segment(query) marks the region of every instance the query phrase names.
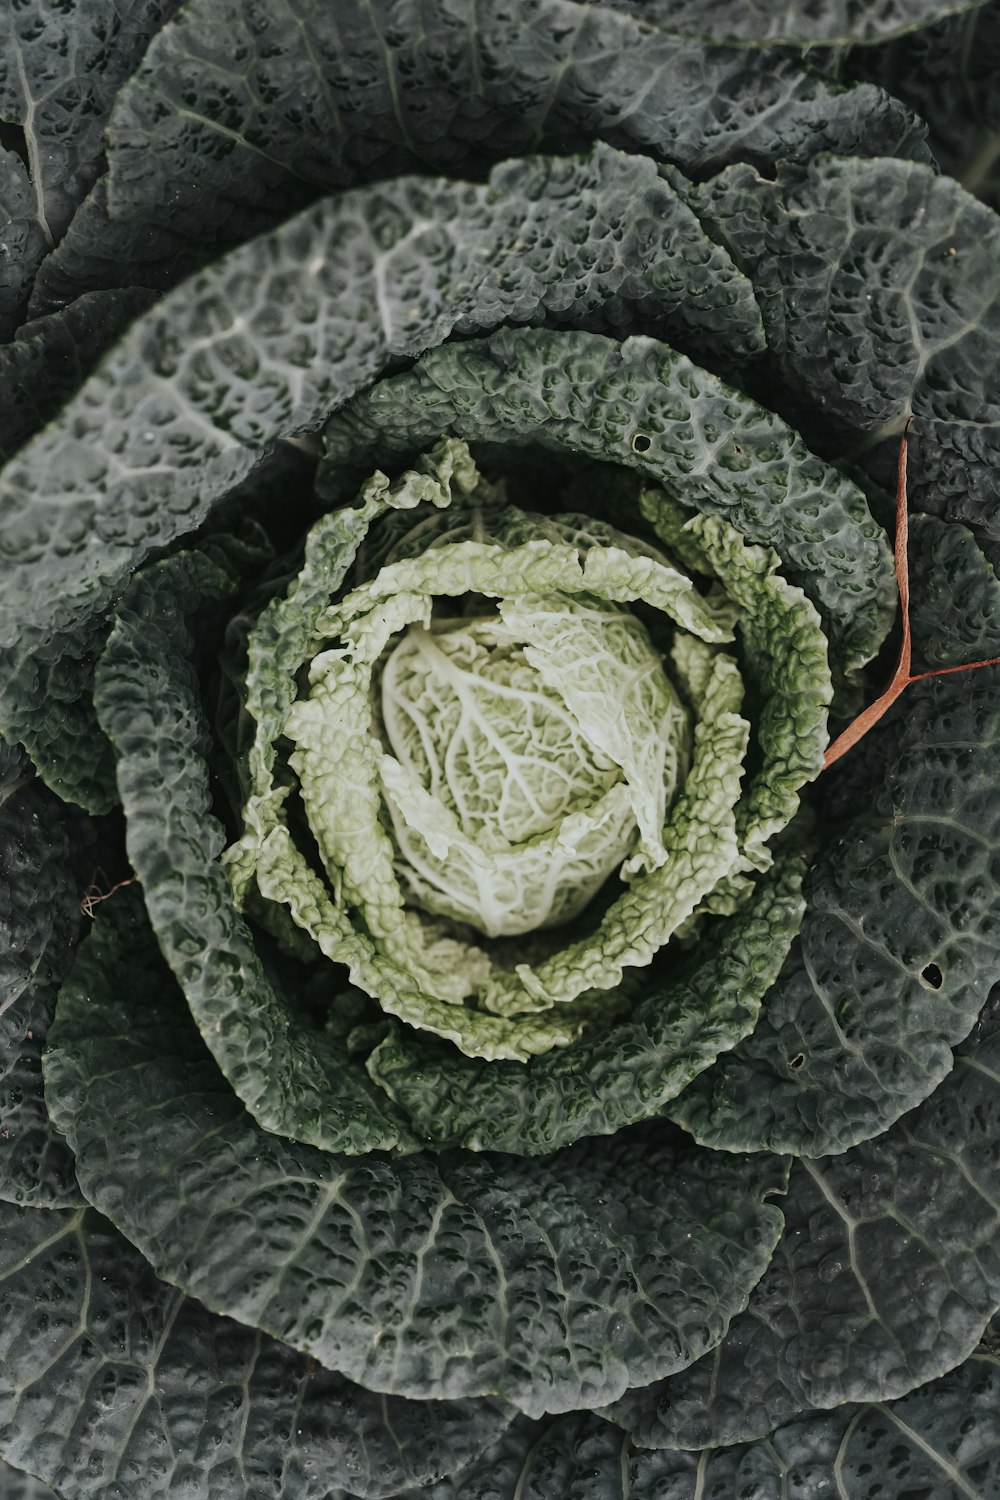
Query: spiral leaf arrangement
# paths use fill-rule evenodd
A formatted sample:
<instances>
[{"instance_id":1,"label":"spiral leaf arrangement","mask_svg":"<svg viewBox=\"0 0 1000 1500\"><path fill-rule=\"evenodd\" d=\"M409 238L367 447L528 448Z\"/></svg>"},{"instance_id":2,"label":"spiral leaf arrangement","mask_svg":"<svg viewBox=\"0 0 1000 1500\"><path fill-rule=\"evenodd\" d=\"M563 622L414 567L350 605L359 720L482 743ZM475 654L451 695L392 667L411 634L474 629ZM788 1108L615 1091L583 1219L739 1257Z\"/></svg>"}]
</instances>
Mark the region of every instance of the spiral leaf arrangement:
<instances>
[{"instance_id":1,"label":"spiral leaf arrangement","mask_svg":"<svg viewBox=\"0 0 1000 1500\"><path fill-rule=\"evenodd\" d=\"M779 39L760 7L580 4L573 0L296 2L291 35L285 0L188 0L111 28L70 16L0 21L25 82L44 76L63 115L20 102L26 156L0 162L19 194L16 270L0 289L8 399L0 412L0 851L0 1454L0 1494L95 1500L734 1500L742 1493L991 1495L996 1469L1000 1055L996 668L951 673L1000 651L995 545L996 222L989 164L979 151L979 202L935 166L959 157L935 109L999 32L994 4L793 5ZM887 541L898 439L911 418L909 573ZM908 690L874 723L895 644L901 579ZM829 748L850 723L870 723L829 770ZM879 85L912 57L906 102ZM89 69L105 81L83 111L78 85Z\"/></svg>"}]
</instances>

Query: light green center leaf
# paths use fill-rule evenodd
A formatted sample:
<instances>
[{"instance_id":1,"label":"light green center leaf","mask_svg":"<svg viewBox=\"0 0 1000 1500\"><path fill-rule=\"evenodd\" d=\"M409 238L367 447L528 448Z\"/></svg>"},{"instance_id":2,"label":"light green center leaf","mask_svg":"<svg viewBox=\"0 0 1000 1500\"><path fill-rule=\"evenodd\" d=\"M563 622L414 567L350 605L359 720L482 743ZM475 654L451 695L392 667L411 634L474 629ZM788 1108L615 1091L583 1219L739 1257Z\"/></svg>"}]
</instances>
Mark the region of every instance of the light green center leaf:
<instances>
[{"instance_id":1,"label":"light green center leaf","mask_svg":"<svg viewBox=\"0 0 1000 1500\"><path fill-rule=\"evenodd\" d=\"M503 600L499 616L442 621L430 630L414 625L391 651L381 677L381 718L392 752L381 759L382 786L398 852L397 875L410 900L425 910L468 923L493 938L554 926L578 914L613 870L622 866L641 833L641 851L628 860L625 873L662 861L664 813L686 759L687 718L642 625L619 607L556 595Z\"/></svg>"}]
</instances>

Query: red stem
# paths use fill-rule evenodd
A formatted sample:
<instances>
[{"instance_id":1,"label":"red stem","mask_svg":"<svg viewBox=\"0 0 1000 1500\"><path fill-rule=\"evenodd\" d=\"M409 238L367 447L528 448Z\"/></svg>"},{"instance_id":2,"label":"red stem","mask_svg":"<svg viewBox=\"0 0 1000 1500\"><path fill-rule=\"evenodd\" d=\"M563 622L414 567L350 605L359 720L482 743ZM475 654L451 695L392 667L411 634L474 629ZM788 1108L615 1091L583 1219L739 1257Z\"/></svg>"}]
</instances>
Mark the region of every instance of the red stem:
<instances>
[{"instance_id":1,"label":"red stem","mask_svg":"<svg viewBox=\"0 0 1000 1500\"><path fill-rule=\"evenodd\" d=\"M876 700L865 708L827 749L823 764L823 770L843 756L877 723L911 683L942 675L973 670L985 666L1000 664L1000 657L916 673L910 672L912 645L909 609L910 599L908 564L908 514L906 476L908 420L900 444L897 466L897 479L894 560L902 620L902 636L898 661L889 685Z\"/></svg>"}]
</instances>

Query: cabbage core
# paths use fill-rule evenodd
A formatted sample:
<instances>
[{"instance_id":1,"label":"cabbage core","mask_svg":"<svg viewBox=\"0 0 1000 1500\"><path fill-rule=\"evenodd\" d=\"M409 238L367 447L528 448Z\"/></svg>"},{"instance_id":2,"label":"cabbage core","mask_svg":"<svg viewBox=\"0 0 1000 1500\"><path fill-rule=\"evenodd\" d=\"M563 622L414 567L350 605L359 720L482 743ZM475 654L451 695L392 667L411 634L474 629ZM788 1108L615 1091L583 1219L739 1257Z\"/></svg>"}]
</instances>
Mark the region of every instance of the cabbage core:
<instances>
[{"instance_id":1,"label":"cabbage core","mask_svg":"<svg viewBox=\"0 0 1000 1500\"><path fill-rule=\"evenodd\" d=\"M516 596L501 601L498 615L411 626L389 655L381 677L380 710L388 750L381 760L382 785L397 854L395 872L412 905L471 925L492 938L558 925L579 913L612 871L656 867L663 859L662 828L687 755L688 719L642 624L621 607L555 594L527 601Z\"/></svg>"}]
</instances>

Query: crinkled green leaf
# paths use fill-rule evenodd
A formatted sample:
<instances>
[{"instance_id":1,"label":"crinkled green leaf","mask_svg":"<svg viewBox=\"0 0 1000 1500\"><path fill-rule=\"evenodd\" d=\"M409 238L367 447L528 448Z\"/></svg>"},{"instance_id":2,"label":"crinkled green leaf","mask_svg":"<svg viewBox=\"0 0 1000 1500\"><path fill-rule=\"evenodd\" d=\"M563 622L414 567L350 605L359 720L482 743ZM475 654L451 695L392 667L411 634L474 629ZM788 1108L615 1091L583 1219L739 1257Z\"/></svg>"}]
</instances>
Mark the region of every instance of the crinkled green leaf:
<instances>
[{"instance_id":1,"label":"crinkled green leaf","mask_svg":"<svg viewBox=\"0 0 1000 1500\"><path fill-rule=\"evenodd\" d=\"M216 1058L239 1097L267 1127L335 1149L365 1151L414 1146L393 1107L369 1082L361 1069L345 1068L339 1050L307 1026L265 973L252 934L236 908L226 875L218 861L225 841L223 827L212 814L206 751L208 734L189 657L192 645L186 615L230 592L233 581L205 555L183 553L138 575L123 603L97 671L95 700L101 724L115 748L119 790L127 821L127 847L159 941Z\"/></svg>"},{"instance_id":2,"label":"crinkled green leaf","mask_svg":"<svg viewBox=\"0 0 1000 1500\"><path fill-rule=\"evenodd\" d=\"M404 27L395 0L266 0L248 12L240 0L198 0L159 33L132 82L120 94L109 134L111 218L101 181L63 245L45 264L34 311L49 311L70 293L128 276L132 284L166 286L200 243L218 249L259 232L324 191L423 165L450 173L476 173L498 156L543 148L578 149L597 137L702 170L735 159L807 158L820 149L927 156L917 122L899 102L872 86L839 88L787 55L760 60L739 50L680 44L628 17L568 0L408 0ZM732 335L716 258L707 247L696 255L695 290L704 335L728 349ZM681 325L694 310L677 306Z\"/></svg>"},{"instance_id":3,"label":"crinkled green leaf","mask_svg":"<svg viewBox=\"0 0 1000 1500\"><path fill-rule=\"evenodd\" d=\"M773 859L768 843L795 816L802 787L820 773L828 740L827 711L833 695L826 640L817 611L800 589L790 586L778 571L782 560L772 549L748 546L740 532L717 516L693 516L661 493L644 491L639 501L642 512L657 534L690 565L718 579L739 612L739 635L747 668L758 696L752 718L760 765L751 774L736 816L742 856L750 869L767 869Z\"/></svg>"},{"instance_id":4,"label":"crinkled green leaf","mask_svg":"<svg viewBox=\"0 0 1000 1500\"><path fill-rule=\"evenodd\" d=\"M1000 582L967 527L926 515L913 515L909 523L909 554L913 645L918 669L933 669L989 659L1000 654Z\"/></svg>"},{"instance_id":5,"label":"crinkled green leaf","mask_svg":"<svg viewBox=\"0 0 1000 1500\"><path fill-rule=\"evenodd\" d=\"M0 277L0 332L6 333L16 322L40 260L62 236L76 208L103 168L103 134L117 91L140 58L150 38L179 0L79 0L71 6L53 6L42 0L21 0L0 10L0 117L23 150L24 166L14 152L1 153L6 165L0 165L0 213L11 214L11 187L15 190L14 222L4 227L3 273Z\"/></svg>"},{"instance_id":6,"label":"crinkled green leaf","mask_svg":"<svg viewBox=\"0 0 1000 1500\"><path fill-rule=\"evenodd\" d=\"M102 353L115 341L131 320L150 305L151 295L142 289L94 291L83 295L63 312L21 325L14 340L0 348L0 460L6 461L31 434L45 424L90 373Z\"/></svg>"},{"instance_id":7,"label":"crinkled green leaf","mask_svg":"<svg viewBox=\"0 0 1000 1500\"><path fill-rule=\"evenodd\" d=\"M0 1461L0 1500L58 1500L53 1491L41 1481Z\"/></svg>"},{"instance_id":8,"label":"crinkled green leaf","mask_svg":"<svg viewBox=\"0 0 1000 1500\"><path fill-rule=\"evenodd\" d=\"M274 1340L206 1311L203 1306L157 1279L143 1257L93 1210L43 1212L0 1205L0 1450L11 1463L39 1475L73 1500L264 1500L380 1500L443 1475L492 1443L508 1422L507 1411L497 1402L417 1403L375 1395L329 1372Z\"/></svg>"},{"instance_id":9,"label":"crinkled green leaf","mask_svg":"<svg viewBox=\"0 0 1000 1500\"><path fill-rule=\"evenodd\" d=\"M529 601L521 594L498 605L502 621L525 644L524 657L550 691L560 697L595 750L621 769L640 836L639 849L627 863L628 874L655 867L666 857L661 837L668 807L684 774L686 715L663 668L663 663L638 620L621 609L596 609L592 602L569 607L565 597Z\"/></svg>"},{"instance_id":10,"label":"crinkled green leaf","mask_svg":"<svg viewBox=\"0 0 1000 1500\"><path fill-rule=\"evenodd\" d=\"M80 199L100 171L103 146L102 133L117 92L142 55L150 39L176 6L177 0L81 0L71 8L54 9L37 0L22 0L0 15L0 118L22 128L29 170L37 198L37 214L52 242L59 238Z\"/></svg>"},{"instance_id":11,"label":"crinkled green leaf","mask_svg":"<svg viewBox=\"0 0 1000 1500\"><path fill-rule=\"evenodd\" d=\"M0 738L0 808L33 776L33 770L22 747Z\"/></svg>"},{"instance_id":12,"label":"crinkled green leaf","mask_svg":"<svg viewBox=\"0 0 1000 1500\"><path fill-rule=\"evenodd\" d=\"M697 209L753 280L765 321L769 347L807 422L822 412L824 443L866 449L865 464L891 488L900 434L910 415L909 494L912 507L970 523L996 539L1000 492L994 445L983 437L999 419L996 375L1000 309L996 272L1000 243L1000 219L954 182L921 165L891 160L868 162L821 157L803 171L779 169L777 181L764 181L749 167L734 167L697 191Z\"/></svg>"},{"instance_id":13,"label":"crinkled green leaf","mask_svg":"<svg viewBox=\"0 0 1000 1500\"><path fill-rule=\"evenodd\" d=\"M54 1011L57 989L69 966L80 918L78 893L74 888L64 817L52 798L28 787L0 803L0 1200L48 1208L80 1202L71 1153L49 1119L42 1088L41 1054Z\"/></svg>"},{"instance_id":14,"label":"crinkled green leaf","mask_svg":"<svg viewBox=\"0 0 1000 1500\"><path fill-rule=\"evenodd\" d=\"M531 1056L571 1042L596 1005L587 992L609 990L621 980L624 969L647 963L719 881L735 867L738 855L734 815L748 726L737 713L743 688L730 658L716 657L706 682L690 772L664 832L665 862L656 870L636 880L609 907L594 932L562 946L534 965L521 963L514 971L492 969L488 979L494 1015L457 1006L426 991L392 951L384 952L351 922L307 865L285 829L277 829L263 842L257 879L264 895L288 905L297 923L311 933L329 958L350 964L353 982L378 997L382 1008L416 1026L447 1038L471 1055L493 1059ZM507 1007L525 1006L534 998L536 1014L506 1016Z\"/></svg>"},{"instance_id":15,"label":"crinkled green leaf","mask_svg":"<svg viewBox=\"0 0 1000 1500\"><path fill-rule=\"evenodd\" d=\"M967 1035L996 976L1000 931L997 873L1000 821L995 772L1000 715L995 668L967 679L946 678L908 689L899 744L873 811L863 814L824 852L806 888L807 910L801 933L755 1032L671 1105L671 1116L706 1144L725 1149L776 1149L821 1156L877 1135L938 1085L952 1065L952 1048Z\"/></svg>"},{"instance_id":16,"label":"crinkled green leaf","mask_svg":"<svg viewBox=\"0 0 1000 1500\"><path fill-rule=\"evenodd\" d=\"M212 259L212 252L171 231L170 225L153 225L140 216L118 223L108 216L108 176L100 177L76 212L61 242L41 263L33 284L28 311L34 321L62 312L87 293L121 288L142 289L148 294L165 291Z\"/></svg>"},{"instance_id":17,"label":"crinkled green leaf","mask_svg":"<svg viewBox=\"0 0 1000 1500\"><path fill-rule=\"evenodd\" d=\"M95 663L107 637L108 621L103 611L70 630L58 632L29 655L16 652L16 663L0 682L0 713L6 734L22 743L44 782L63 800L73 802L95 815L106 813L118 803L111 748L96 719L92 695Z\"/></svg>"},{"instance_id":18,"label":"crinkled green leaf","mask_svg":"<svg viewBox=\"0 0 1000 1500\"><path fill-rule=\"evenodd\" d=\"M782 1215L764 1198L783 1186L781 1158L738 1158L685 1150L670 1128L650 1127L539 1160L468 1155L339 1159L263 1131L246 1115L202 1045L169 975L136 993L135 925L105 924L103 913L73 979L64 988L46 1065L50 1107L73 1144L85 1192L135 1241L154 1267L208 1306L260 1327L371 1388L425 1399L498 1393L530 1413L594 1405L689 1361L718 1340L770 1258Z\"/></svg>"},{"instance_id":19,"label":"crinkled green leaf","mask_svg":"<svg viewBox=\"0 0 1000 1500\"><path fill-rule=\"evenodd\" d=\"M1000 100L994 83L1000 66L1000 5L990 0L880 46L850 55L848 70L851 78L874 82L904 101L929 123L929 143L942 170L996 210L1000 207Z\"/></svg>"},{"instance_id":20,"label":"crinkled green leaf","mask_svg":"<svg viewBox=\"0 0 1000 1500\"><path fill-rule=\"evenodd\" d=\"M585 1136L605 1135L657 1113L692 1077L754 1026L765 993L776 977L801 918L801 865L795 857L786 853L778 873L762 882L754 899L668 977L642 977L631 1010L612 1026L523 1064L496 1062L485 1068L447 1045L397 1025L367 1061L370 1073L407 1113L419 1135L437 1145L533 1154L552 1150Z\"/></svg>"},{"instance_id":21,"label":"crinkled green leaf","mask_svg":"<svg viewBox=\"0 0 1000 1500\"><path fill-rule=\"evenodd\" d=\"M986 0L787 0L775 5L772 0L716 0L708 7L700 0L601 0L612 9L621 9L673 36L712 43L739 43L754 46L812 46L820 44L864 47L929 25L943 18L975 11Z\"/></svg>"},{"instance_id":22,"label":"crinkled green leaf","mask_svg":"<svg viewBox=\"0 0 1000 1500\"><path fill-rule=\"evenodd\" d=\"M6 248L0 261L0 339L9 337L27 298L36 268L50 247L38 215L38 206L27 168L17 151L0 148L0 228Z\"/></svg>"},{"instance_id":23,"label":"crinkled green leaf","mask_svg":"<svg viewBox=\"0 0 1000 1500\"><path fill-rule=\"evenodd\" d=\"M95 664L107 640L109 617L101 612L71 630L59 632L30 655L20 657L17 668L0 685L0 715L10 735L17 736L31 756L40 778L65 801L78 804L94 815L107 812L118 805L113 753L97 719L93 700ZM261 562L261 534L248 514L269 498L286 504L295 469L277 454L260 465L245 483L227 495L228 523L219 515L216 525L230 524L232 533L207 544L227 571L253 572Z\"/></svg>"},{"instance_id":24,"label":"crinkled green leaf","mask_svg":"<svg viewBox=\"0 0 1000 1500\"><path fill-rule=\"evenodd\" d=\"M797 1414L853 1401L878 1401L904 1395L968 1357L1000 1303L1000 992L987 1005L973 1034L958 1051L953 1071L926 1102L892 1126L883 1136L838 1156L799 1161L792 1170L782 1240L748 1307L715 1350L687 1370L642 1392L631 1392L613 1410L642 1446L699 1447L756 1439Z\"/></svg>"},{"instance_id":25,"label":"crinkled green leaf","mask_svg":"<svg viewBox=\"0 0 1000 1500\"><path fill-rule=\"evenodd\" d=\"M614 121L616 136L696 170L741 156L810 155L826 147L857 151L863 138L861 103L783 60L673 45L655 30L599 7L553 0L529 5L520 0L445 6L438 0L416 0L401 29L389 0L343 0L334 14L313 0L264 4L250 20L232 0L200 0L162 32L117 106L109 133L112 206L119 217L138 199L153 222L188 213L201 232L206 216L217 215L212 149L223 135L242 149L226 153L226 182L234 198L262 215L301 206L301 181L338 187L374 158L386 175L410 165L400 146L409 146L450 171L495 152L520 153L557 132L572 141ZM871 94L864 101L884 139L901 130L902 114ZM163 164L154 185L144 165L151 152ZM305 46L289 47L290 21L308 38ZM297 103L294 109L273 108L275 92ZM353 123L361 99L366 107L363 134ZM933 0L939 13L969 0ZM344 91L332 96L326 81L333 73ZM718 99L729 102L730 117L719 119ZM192 118L188 98L199 96L199 116ZM603 99L594 97L594 78L600 77Z\"/></svg>"},{"instance_id":26,"label":"crinkled green leaf","mask_svg":"<svg viewBox=\"0 0 1000 1500\"><path fill-rule=\"evenodd\" d=\"M739 1149L775 1148L816 1156L876 1135L928 1093L951 1068L951 1048L967 1034L995 978L1000 927L995 868L1000 822L994 763L1000 726L995 667L910 687L883 735L869 736L875 762L863 793L851 786L852 760L865 752L866 740L823 778L847 775L842 810L852 816L865 799L870 805L824 852L807 887L809 902L801 937L771 994L757 1031L678 1100L672 1116L708 1144ZM966 528L917 515L911 519L911 619L918 666L936 667L1000 655L1000 584Z\"/></svg>"},{"instance_id":27,"label":"crinkled green leaf","mask_svg":"<svg viewBox=\"0 0 1000 1500\"><path fill-rule=\"evenodd\" d=\"M469 442L534 443L544 449L565 449L638 470L689 508L725 517L751 541L775 547L789 577L816 602L839 656L850 669L870 658L881 642L895 604L894 585L883 535L852 482L811 455L797 435L778 418L661 343L635 337L621 344L594 334L504 330L488 339L434 349L406 373L382 380L329 423L325 434L328 464L362 465L402 458L447 432L460 432Z\"/></svg>"},{"instance_id":28,"label":"crinkled green leaf","mask_svg":"<svg viewBox=\"0 0 1000 1500\"><path fill-rule=\"evenodd\" d=\"M984 1342L964 1364L913 1394L891 1402L846 1406L786 1424L757 1443L692 1452L638 1449L623 1431L589 1414L567 1416L546 1423L517 1419L492 1449L447 1480L420 1492L420 1500L597 1500L731 1500L752 1495L758 1500L870 1500L876 1495L886 1500L992 1500L1000 1483L1000 1367L994 1345ZM398 1500L419 1500L412 1490Z\"/></svg>"},{"instance_id":29,"label":"crinkled green leaf","mask_svg":"<svg viewBox=\"0 0 1000 1500\"><path fill-rule=\"evenodd\" d=\"M582 318L618 296L656 297L648 275L660 256L648 217L671 192L650 162L601 147L582 159L538 159L497 168L490 187L408 178L326 201L191 278L136 321L53 424L24 448L0 475L0 554L4 562L0 639L9 647L8 670L56 629L69 627L105 605L145 554L199 524L216 498L247 476L261 447L318 424L395 356L411 356L447 337L456 326L485 327L546 316Z\"/></svg>"}]
</instances>

